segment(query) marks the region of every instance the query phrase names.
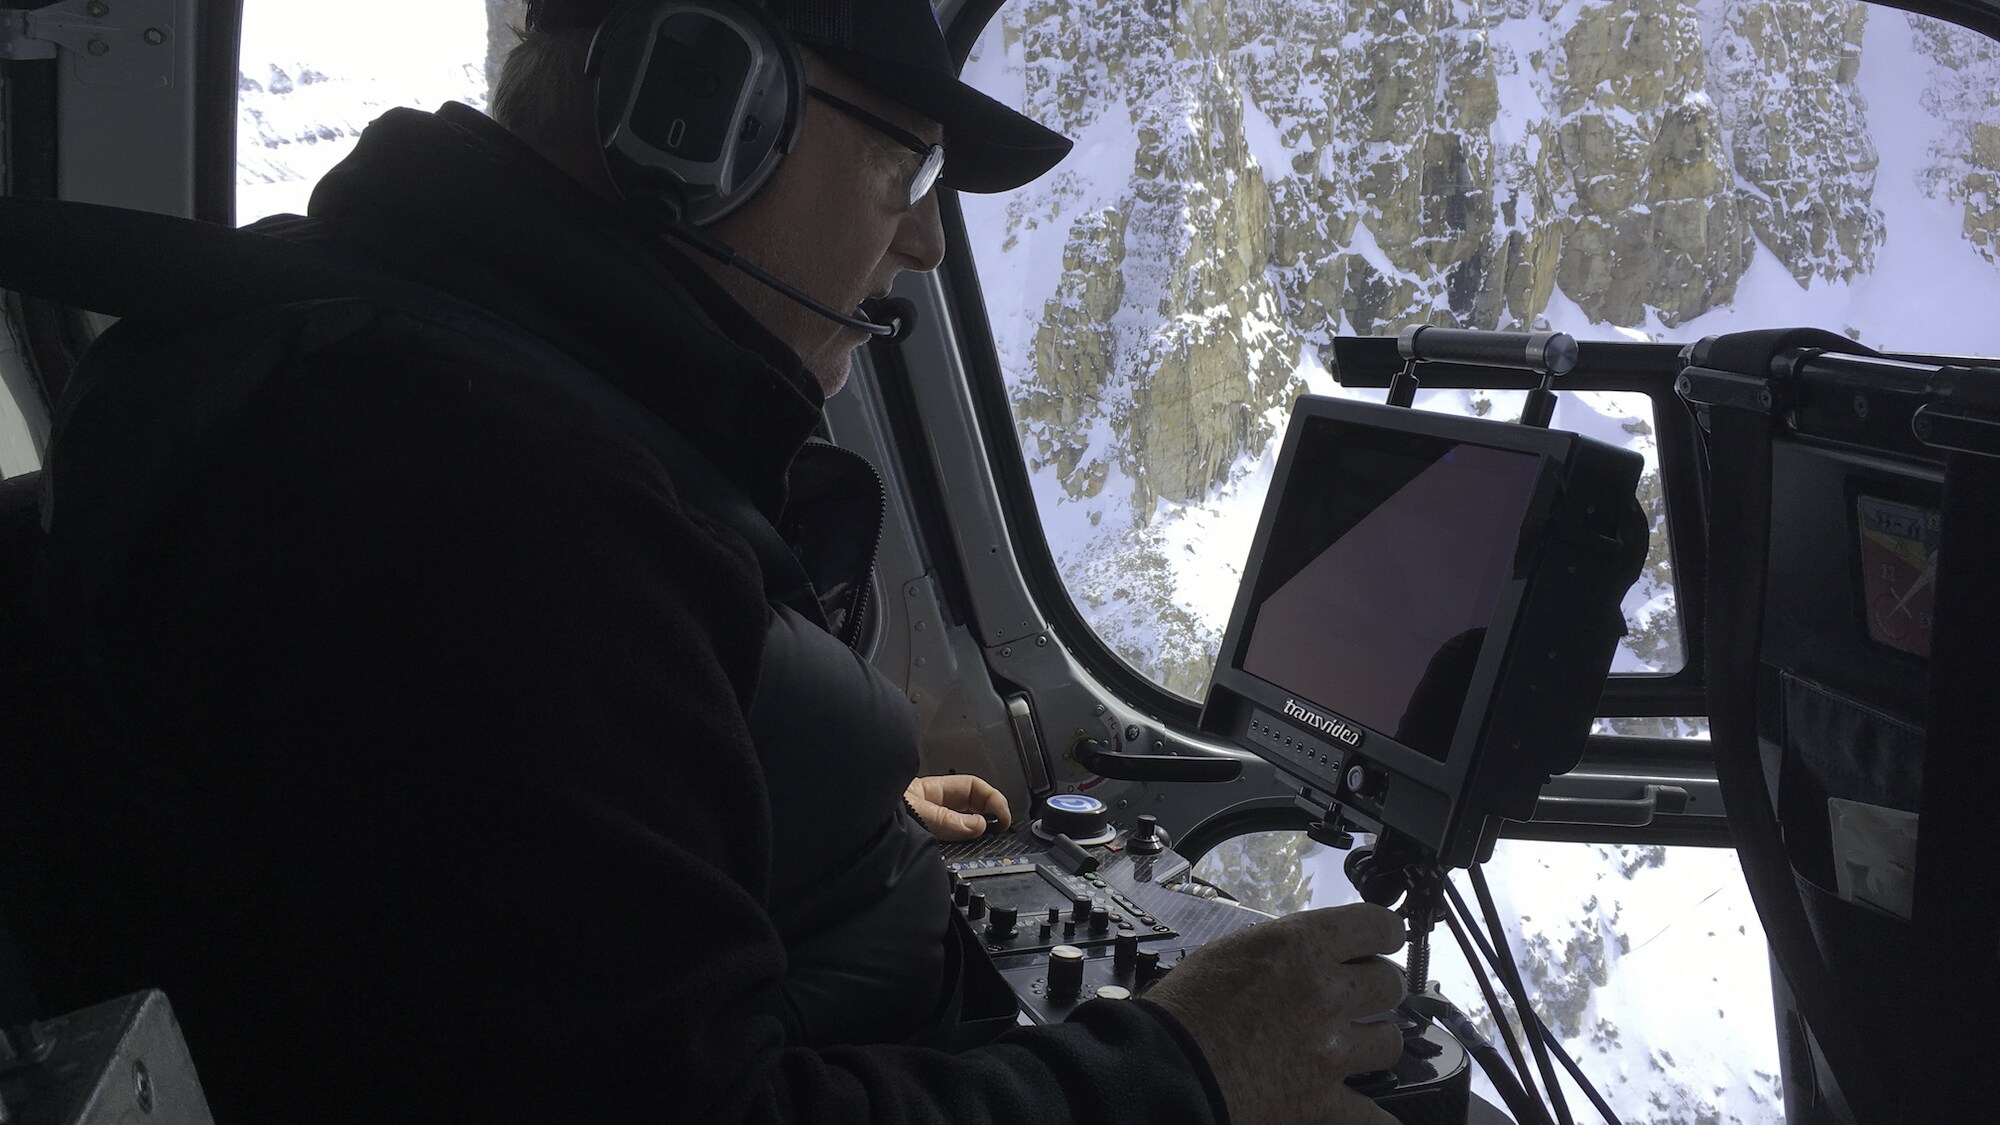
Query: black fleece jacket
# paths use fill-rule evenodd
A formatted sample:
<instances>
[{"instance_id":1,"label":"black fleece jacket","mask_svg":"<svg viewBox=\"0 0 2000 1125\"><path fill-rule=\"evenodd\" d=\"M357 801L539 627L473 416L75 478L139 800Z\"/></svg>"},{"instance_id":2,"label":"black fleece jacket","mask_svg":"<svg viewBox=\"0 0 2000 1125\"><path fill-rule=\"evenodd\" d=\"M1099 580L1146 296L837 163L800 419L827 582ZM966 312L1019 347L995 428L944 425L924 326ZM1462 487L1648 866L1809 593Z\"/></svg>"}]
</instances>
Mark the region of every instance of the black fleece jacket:
<instances>
[{"instance_id":1,"label":"black fleece jacket","mask_svg":"<svg viewBox=\"0 0 2000 1125\"><path fill-rule=\"evenodd\" d=\"M45 762L51 812L69 856L71 963L54 999L77 1004L148 984L168 989L219 1121L548 1121L1209 1123L1224 1115L1212 1077L1183 1030L1152 1004L1097 1002L1062 1027L1022 1030L959 1056L902 1045L800 1046L771 1012L787 961L769 897L774 847L801 846L799 832L773 829L771 796L788 782L761 769L745 719L771 614L753 551L684 496L660 429L669 423L774 520L784 508L793 459L819 418L819 393L793 356L702 276L470 109L387 114L315 194L311 217L213 237L214 252L124 263L139 308L99 343L62 410L47 472L54 608L79 696L105 735Z\"/></svg>"}]
</instances>

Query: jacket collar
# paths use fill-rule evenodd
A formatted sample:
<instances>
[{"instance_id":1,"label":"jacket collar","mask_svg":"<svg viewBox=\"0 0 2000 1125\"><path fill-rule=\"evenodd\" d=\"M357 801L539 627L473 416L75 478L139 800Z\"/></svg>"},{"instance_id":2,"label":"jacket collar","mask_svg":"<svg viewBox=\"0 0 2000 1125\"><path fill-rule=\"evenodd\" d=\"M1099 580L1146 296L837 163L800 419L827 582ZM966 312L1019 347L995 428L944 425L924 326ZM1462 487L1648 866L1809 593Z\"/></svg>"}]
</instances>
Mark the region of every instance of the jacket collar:
<instances>
[{"instance_id":1,"label":"jacket collar","mask_svg":"<svg viewBox=\"0 0 2000 1125\"><path fill-rule=\"evenodd\" d=\"M323 178L312 198L309 240L329 240L365 254L400 275L483 307L564 349L672 425L742 486L758 508L775 521L783 510L790 462L821 420L822 394L795 354L673 247L576 183L490 118L455 103L435 113L394 109L367 128L354 153ZM284 235L280 221L265 229Z\"/></svg>"}]
</instances>

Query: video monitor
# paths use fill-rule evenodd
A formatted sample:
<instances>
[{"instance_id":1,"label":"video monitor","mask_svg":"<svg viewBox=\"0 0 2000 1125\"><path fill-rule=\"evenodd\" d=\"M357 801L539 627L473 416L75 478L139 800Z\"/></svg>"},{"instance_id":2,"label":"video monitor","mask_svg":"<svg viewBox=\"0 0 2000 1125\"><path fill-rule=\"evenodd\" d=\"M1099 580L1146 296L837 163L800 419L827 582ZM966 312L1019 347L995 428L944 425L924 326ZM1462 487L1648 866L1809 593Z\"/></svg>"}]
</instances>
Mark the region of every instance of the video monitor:
<instances>
[{"instance_id":1,"label":"video monitor","mask_svg":"<svg viewBox=\"0 0 2000 1125\"><path fill-rule=\"evenodd\" d=\"M1490 854L1496 818L1527 819L1545 779L1573 767L1581 752L1624 620L1620 604L1644 560L1647 527L1635 497L1640 455L1564 432L1309 396L1299 399L1250 554L1203 714L1203 729L1231 739L1293 775L1367 827L1400 832L1456 867Z\"/></svg>"}]
</instances>

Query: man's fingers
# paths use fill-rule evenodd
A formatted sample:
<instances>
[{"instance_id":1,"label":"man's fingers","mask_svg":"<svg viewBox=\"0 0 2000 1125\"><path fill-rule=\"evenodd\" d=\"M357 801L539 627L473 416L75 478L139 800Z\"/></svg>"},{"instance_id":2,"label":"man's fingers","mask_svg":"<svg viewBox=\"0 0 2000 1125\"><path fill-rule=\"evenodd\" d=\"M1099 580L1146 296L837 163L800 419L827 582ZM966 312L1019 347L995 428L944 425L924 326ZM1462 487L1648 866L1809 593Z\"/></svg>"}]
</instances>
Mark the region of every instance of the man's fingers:
<instances>
[{"instance_id":1,"label":"man's fingers","mask_svg":"<svg viewBox=\"0 0 2000 1125\"><path fill-rule=\"evenodd\" d=\"M1392 953L1401 948L1405 940L1405 925L1400 917L1386 908L1367 903L1355 903L1342 906L1302 912L1288 916L1295 924L1315 927L1328 945L1324 955L1334 961L1351 961L1366 957Z\"/></svg>"},{"instance_id":2,"label":"man's fingers","mask_svg":"<svg viewBox=\"0 0 2000 1125\"><path fill-rule=\"evenodd\" d=\"M982 804L985 815L996 818L1002 831L1011 828L1012 818L1010 805L1004 794L981 779L980 785L983 790Z\"/></svg>"},{"instance_id":3,"label":"man's fingers","mask_svg":"<svg viewBox=\"0 0 2000 1125\"><path fill-rule=\"evenodd\" d=\"M999 821L1003 829L1011 827L1011 810L1005 795L983 779L970 774L956 774L919 779L929 790L934 801L957 812L993 817Z\"/></svg>"},{"instance_id":4,"label":"man's fingers","mask_svg":"<svg viewBox=\"0 0 2000 1125\"><path fill-rule=\"evenodd\" d=\"M1391 1068L1400 1060L1403 1050L1403 1034L1394 1022L1365 1024L1349 1022L1337 1037L1346 1047L1341 1063L1343 1071L1350 1074L1363 1074Z\"/></svg>"},{"instance_id":5,"label":"man's fingers","mask_svg":"<svg viewBox=\"0 0 2000 1125\"><path fill-rule=\"evenodd\" d=\"M922 818L933 836L944 842L959 842L974 839L985 832L985 824L982 818L955 812L938 805L928 803L919 807Z\"/></svg>"},{"instance_id":6,"label":"man's fingers","mask_svg":"<svg viewBox=\"0 0 2000 1125\"><path fill-rule=\"evenodd\" d=\"M983 819L976 817L967 818L965 814L947 813L940 819L938 831L933 834L949 842L959 842L974 839L984 834L985 826Z\"/></svg>"},{"instance_id":7,"label":"man's fingers","mask_svg":"<svg viewBox=\"0 0 2000 1125\"><path fill-rule=\"evenodd\" d=\"M1342 966L1343 970L1354 974L1355 984L1351 1009L1353 1016L1365 1016L1389 1011L1402 1003L1407 995L1407 978L1403 970L1392 962L1378 957L1354 964Z\"/></svg>"},{"instance_id":8,"label":"man's fingers","mask_svg":"<svg viewBox=\"0 0 2000 1125\"><path fill-rule=\"evenodd\" d=\"M1387 1111L1356 1090L1343 1085L1329 1091L1324 1113L1310 1119L1330 1125L1398 1125L1397 1120Z\"/></svg>"}]
</instances>

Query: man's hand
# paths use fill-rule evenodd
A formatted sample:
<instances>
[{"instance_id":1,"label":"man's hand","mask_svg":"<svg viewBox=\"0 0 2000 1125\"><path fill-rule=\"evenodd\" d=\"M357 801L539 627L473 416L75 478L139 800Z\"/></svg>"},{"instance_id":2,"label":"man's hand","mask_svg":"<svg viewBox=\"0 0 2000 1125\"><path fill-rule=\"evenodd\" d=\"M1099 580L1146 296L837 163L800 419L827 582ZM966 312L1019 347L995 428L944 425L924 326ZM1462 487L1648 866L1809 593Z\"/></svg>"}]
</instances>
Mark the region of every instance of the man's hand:
<instances>
[{"instance_id":1,"label":"man's hand","mask_svg":"<svg viewBox=\"0 0 2000 1125\"><path fill-rule=\"evenodd\" d=\"M1343 1083L1346 1077L1386 1069L1400 1058L1403 1038L1393 1022L1359 1023L1355 1020L1393 1009L1405 996L1405 978L1398 967L1381 956L1402 947L1405 927L1399 916L1377 905L1354 904L1289 915L1224 937L1195 950L1144 995L1178 1019L1197 1042L1215 1074L1235 1125L1395 1125L1391 1115Z\"/></svg>"},{"instance_id":2,"label":"man's hand","mask_svg":"<svg viewBox=\"0 0 2000 1125\"><path fill-rule=\"evenodd\" d=\"M1011 826L1011 815L1006 797L984 780L972 775L955 774L935 777L918 777L906 788L905 799L934 837L945 843L974 839L987 831L986 816L996 818L1002 831Z\"/></svg>"}]
</instances>

